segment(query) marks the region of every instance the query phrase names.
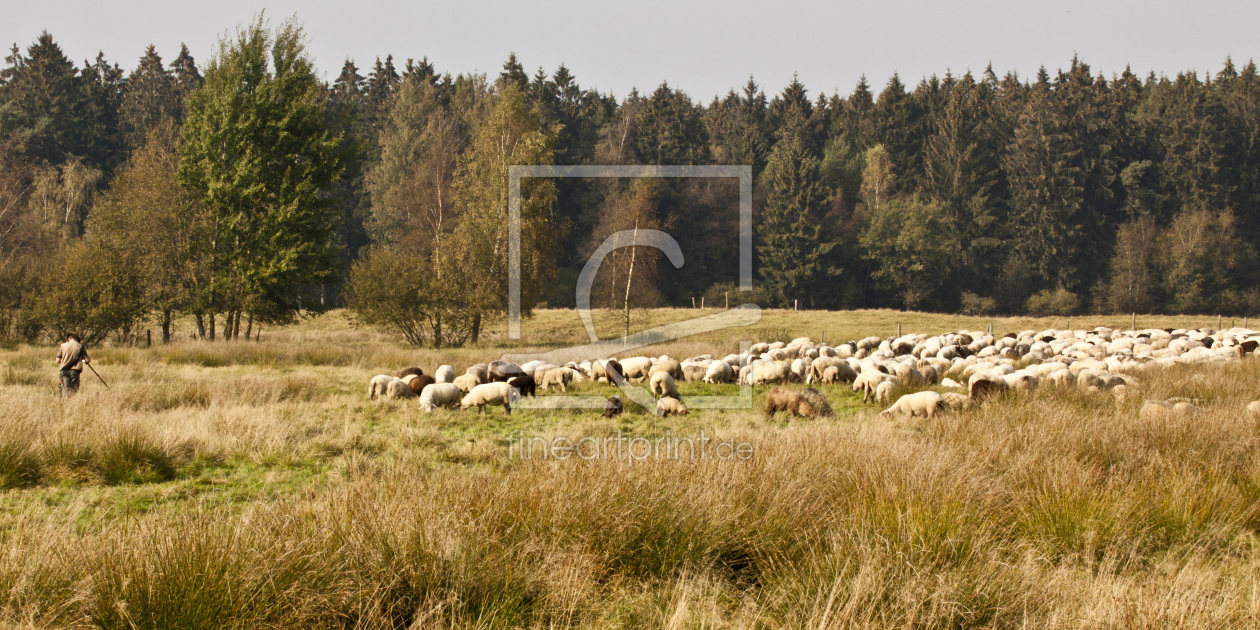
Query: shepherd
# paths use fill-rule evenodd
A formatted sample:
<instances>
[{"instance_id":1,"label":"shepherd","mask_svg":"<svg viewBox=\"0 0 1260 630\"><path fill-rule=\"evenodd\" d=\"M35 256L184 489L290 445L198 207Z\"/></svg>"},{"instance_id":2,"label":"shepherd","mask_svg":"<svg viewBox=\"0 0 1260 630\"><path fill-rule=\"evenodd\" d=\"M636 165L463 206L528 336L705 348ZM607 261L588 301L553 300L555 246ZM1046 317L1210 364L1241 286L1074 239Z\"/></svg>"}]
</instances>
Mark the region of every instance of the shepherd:
<instances>
[{"instance_id":1,"label":"shepherd","mask_svg":"<svg viewBox=\"0 0 1260 630\"><path fill-rule=\"evenodd\" d=\"M69 333L66 342L59 347L56 358L60 367L60 390L63 397L70 396L76 393L80 384L80 375L85 364L90 363L90 359L77 334Z\"/></svg>"}]
</instances>

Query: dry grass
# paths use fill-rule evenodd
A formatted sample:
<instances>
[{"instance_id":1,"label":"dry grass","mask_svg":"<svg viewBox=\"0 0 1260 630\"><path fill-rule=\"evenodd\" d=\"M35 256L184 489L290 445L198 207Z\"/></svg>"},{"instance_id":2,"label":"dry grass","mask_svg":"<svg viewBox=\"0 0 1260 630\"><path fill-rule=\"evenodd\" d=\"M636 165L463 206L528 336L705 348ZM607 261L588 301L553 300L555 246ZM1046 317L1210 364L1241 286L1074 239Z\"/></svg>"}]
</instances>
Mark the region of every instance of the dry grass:
<instances>
[{"instance_id":1,"label":"dry grass","mask_svg":"<svg viewBox=\"0 0 1260 630\"><path fill-rule=\"evenodd\" d=\"M754 411L712 411L662 420L637 412L611 421L576 412L419 413L412 404L368 402L363 391L370 376L406 365L467 364L498 355L500 347L413 351L332 317L264 333L262 343L99 349L93 354L112 391L85 378L83 394L64 403L55 398L47 348L22 347L1 353L0 494L0 622L19 627L418 627L1215 628L1260 626L1260 427L1243 410L1260 395L1260 363L1144 372L1143 397L1195 397L1204 414L1155 422L1138 417L1140 402L1048 389L939 419L884 422L843 387L827 388L838 418L810 421L767 420ZM509 432L573 437L707 435L752 444L752 460L524 460L510 458ZM822 323L829 340L891 333L886 313L770 314L762 323L788 339ZM564 332L561 312L542 312L525 327L555 326L543 347L582 339L580 330ZM985 325L915 314L902 329L931 331ZM674 354L726 350L721 341L675 341ZM1055 323L995 321L995 330L1051 327ZM722 389L685 382L683 396ZM1215 325L1171 319L1143 325ZM687 311L650 312L657 323ZM582 393L611 392L601 386L583 385Z\"/></svg>"}]
</instances>

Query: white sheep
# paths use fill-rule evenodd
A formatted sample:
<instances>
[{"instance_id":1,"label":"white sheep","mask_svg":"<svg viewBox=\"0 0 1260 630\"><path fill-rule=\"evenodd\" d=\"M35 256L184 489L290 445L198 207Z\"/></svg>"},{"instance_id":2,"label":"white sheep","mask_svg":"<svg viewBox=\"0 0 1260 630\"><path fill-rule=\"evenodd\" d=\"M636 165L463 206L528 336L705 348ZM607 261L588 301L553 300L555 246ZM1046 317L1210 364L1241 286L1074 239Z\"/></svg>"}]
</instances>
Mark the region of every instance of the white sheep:
<instances>
[{"instance_id":1,"label":"white sheep","mask_svg":"<svg viewBox=\"0 0 1260 630\"><path fill-rule=\"evenodd\" d=\"M407 383L400 379L396 378L392 378L386 387L385 397L389 399L400 398L407 398L412 396L411 390Z\"/></svg>"},{"instance_id":2,"label":"white sheep","mask_svg":"<svg viewBox=\"0 0 1260 630\"><path fill-rule=\"evenodd\" d=\"M368 390L369 398L374 400L378 396L385 396L390 382L395 379L393 376L381 374L374 377L370 380Z\"/></svg>"},{"instance_id":3,"label":"white sheep","mask_svg":"<svg viewBox=\"0 0 1260 630\"><path fill-rule=\"evenodd\" d=\"M652 365L652 359L645 357L632 357L619 360L622 370L623 377L631 382L639 382L649 377L648 373Z\"/></svg>"},{"instance_id":4,"label":"white sheep","mask_svg":"<svg viewBox=\"0 0 1260 630\"><path fill-rule=\"evenodd\" d=\"M677 399L669 397L662 397L657 401L656 410L656 415L660 416L677 415L687 415L688 411L681 401Z\"/></svg>"},{"instance_id":5,"label":"white sheep","mask_svg":"<svg viewBox=\"0 0 1260 630\"><path fill-rule=\"evenodd\" d=\"M877 404L888 404L891 400L893 392L895 388L895 384L890 381L883 381L876 386L875 397Z\"/></svg>"},{"instance_id":6,"label":"white sheep","mask_svg":"<svg viewBox=\"0 0 1260 630\"><path fill-rule=\"evenodd\" d=\"M734 376L734 371L729 363L725 361L715 361L709 365L702 382L711 383L730 383Z\"/></svg>"},{"instance_id":7,"label":"white sheep","mask_svg":"<svg viewBox=\"0 0 1260 630\"><path fill-rule=\"evenodd\" d=\"M452 383L455 377L455 372L452 366L448 365L442 365L436 369L433 375L436 383Z\"/></svg>"},{"instance_id":8,"label":"white sheep","mask_svg":"<svg viewBox=\"0 0 1260 630\"><path fill-rule=\"evenodd\" d=\"M541 389L546 390L553 386L558 386L562 392L567 392L567 385L572 382L575 372L571 368L553 367L547 368L543 368L536 371L534 376L536 385Z\"/></svg>"},{"instance_id":9,"label":"white sheep","mask_svg":"<svg viewBox=\"0 0 1260 630\"><path fill-rule=\"evenodd\" d=\"M482 382L477 373L466 373L466 374L458 376L453 380L453 384L464 394L471 392L471 390Z\"/></svg>"},{"instance_id":10,"label":"white sheep","mask_svg":"<svg viewBox=\"0 0 1260 630\"><path fill-rule=\"evenodd\" d=\"M677 390L675 381L669 373L665 372L658 372L651 375L650 384L650 389L654 396L659 398L666 397L671 397L677 399L681 399Z\"/></svg>"},{"instance_id":11,"label":"white sheep","mask_svg":"<svg viewBox=\"0 0 1260 630\"><path fill-rule=\"evenodd\" d=\"M934 417L936 413L946 407L944 399L940 394L932 391L923 391L915 393L903 395L890 407L879 414L884 418L890 418L901 415Z\"/></svg>"},{"instance_id":12,"label":"white sheep","mask_svg":"<svg viewBox=\"0 0 1260 630\"><path fill-rule=\"evenodd\" d=\"M486 405L495 406L503 404L506 414L511 415L511 404L519 399L519 392L505 382L499 381L490 383L481 384L474 387L470 393L464 396L460 403L461 411L476 406L479 413L484 413Z\"/></svg>"},{"instance_id":13,"label":"white sheep","mask_svg":"<svg viewBox=\"0 0 1260 630\"><path fill-rule=\"evenodd\" d=\"M433 383L426 386L420 394L419 403L421 410L429 413L438 407L453 407L460 403L462 393L459 387L453 383Z\"/></svg>"},{"instance_id":14,"label":"white sheep","mask_svg":"<svg viewBox=\"0 0 1260 630\"><path fill-rule=\"evenodd\" d=\"M871 397L875 395L878 385L885 381L897 382L897 377L877 371L864 371L856 377L851 388L853 392L863 391L863 402L865 402Z\"/></svg>"},{"instance_id":15,"label":"white sheep","mask_svg":"<svg viewBox=\"0 0 1260 630\"><path fill-rule=\"evenodd\" d=\"M1260 419L1260 401L1253 401L1248 404L1246 408L1247 411L1250 416L1255 419Z\"/></svg>"},{"instance_id":16,"label":"white sheep","mask_svg":"<svg viewBox=\"0 0 1260 630\"><path fill-rule=\"evenodd\" d=\"M789 364L781 361L772 362L764 361L751 365L751 384L756 385L776 383L779 384L787 384L791 373Z\"/></svg>"}]
</instances>

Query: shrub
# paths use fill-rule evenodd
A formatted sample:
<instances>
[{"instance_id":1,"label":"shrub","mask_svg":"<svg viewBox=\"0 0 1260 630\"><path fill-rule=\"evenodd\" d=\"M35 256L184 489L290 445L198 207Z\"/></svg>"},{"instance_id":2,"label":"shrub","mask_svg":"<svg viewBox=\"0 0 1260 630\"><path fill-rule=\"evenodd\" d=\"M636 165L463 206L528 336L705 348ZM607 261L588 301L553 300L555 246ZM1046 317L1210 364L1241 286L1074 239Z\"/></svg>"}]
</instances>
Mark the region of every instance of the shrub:
<instances>
[{"instance_id":1,"label":"shrub","mask_svg":"<svg viewBox=\"0 0 1260 630\"><path fill-rule=\"evenodd\" d=\"M1029 298L1026 308L1030 315L1039 316L1065 316L1075 314L1078 310L1080 305L1077 295L1062 287L1052 290L1043 290Z\"/></svg>"},{"instance_id":2,"label":"shrub","mask_svg":"<svg viewBox=\"0 0 1260 630\"><path fill-rule=\"evenodd\" d=\"M976 316L981 315L989 315L994 314L997 310L997 303L995 299L990 297L983 297L973 293L964 291L961 296L960 312L963 314Z\"/></svg>"}]
</instances>

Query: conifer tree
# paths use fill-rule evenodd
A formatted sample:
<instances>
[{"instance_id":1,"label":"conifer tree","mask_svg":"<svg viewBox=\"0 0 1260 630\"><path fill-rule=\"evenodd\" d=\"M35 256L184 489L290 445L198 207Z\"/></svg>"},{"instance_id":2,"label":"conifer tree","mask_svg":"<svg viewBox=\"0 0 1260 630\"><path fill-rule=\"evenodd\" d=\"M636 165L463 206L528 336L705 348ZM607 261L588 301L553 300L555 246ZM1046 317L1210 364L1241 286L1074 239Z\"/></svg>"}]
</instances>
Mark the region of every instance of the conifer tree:
<instances>
[{"instance_id":1,"label":"conifer tree","mask_svg":"<svg viewBox=\"0 0 1260 630\"><path fill-rule=\"evenodd\" d=\"M817 158L808 150L804 117L801 112L790 114L781 130L764 175L767 198L758 235L759 270L768 290L786 306L799 299L804 306L819 307L826 305L815 300L825 292L820 291L826 282L841 272L833 263L838 243L825 224L827 193L820 181Z\"/></svg>"}]
</instances>

